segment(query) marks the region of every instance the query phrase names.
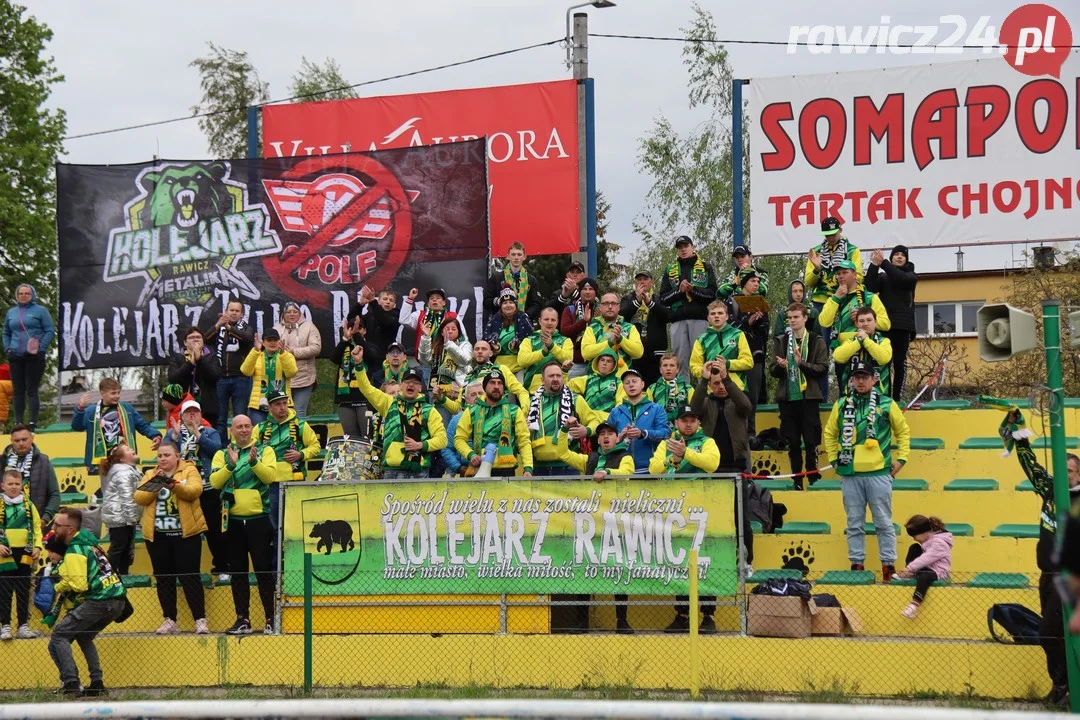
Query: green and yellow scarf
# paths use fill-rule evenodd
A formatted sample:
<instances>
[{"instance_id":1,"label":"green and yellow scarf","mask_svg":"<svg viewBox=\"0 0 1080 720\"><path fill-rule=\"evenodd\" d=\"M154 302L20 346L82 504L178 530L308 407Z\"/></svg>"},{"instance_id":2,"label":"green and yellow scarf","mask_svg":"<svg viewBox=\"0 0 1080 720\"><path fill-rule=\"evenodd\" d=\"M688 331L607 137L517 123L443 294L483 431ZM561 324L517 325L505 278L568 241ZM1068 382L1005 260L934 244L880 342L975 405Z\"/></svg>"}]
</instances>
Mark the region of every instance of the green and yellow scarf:
<instances>
[{"instance_id":1,"label":"green and yellow scarf","mask_svg":"<svg viewBox=\"0 0 1080 720\"><path fill-rule=\"evenodd\" d=\"M472 448L480 454L488 444L495 444L497 449L493 466L497 468L513 467L518 463L515 454L513 427L513 410L505 396L497 404L491 405L483 401L476 402L469 408L472 424Z\"/></svg>"},{"instance_id":2,"label":"green and yellow scarf","mask_svg":"<svg viewBox=\"0 0 1080 720\"><path fill-rule=\"evenodd\" d=\"M336 393L338 398L345 399L351 396L354 390L359 392L359 386L356 376L356 370L362 367L354 361L352 354L352 350L356 347L355 343L349 343L345 347L339 369Z\"/></svg>"},{"instance_id":3,"label":"green and yellow scarf","mask_svg":"<svg viewBox=\"0 0 1080 720\"><path fill-rule=\"evenodd\" d=\"M810 332L804 330L803 338L799 340L795 338L793 331L789 326L786 330L787 340L787 350L786 354L787 366L786 380L787 384L787 400L792 401L803 400L803 393L807 386L807 381L796 360L795 349L797 342L799 347L802 358L807 359Z\"/></svg>"},{"instance_id":4,"label":"green and yellow scarf","mask_svg":"<svg viewBox=\"0 0 1080 720\"><path fill-rule=\"evenodd\" d=\"M840 451L838 465L844 466L851 465L854 461L855 447L858 443L859 432L861 428L864 433L863 446L870 449L877 448L877 417L879 401L879 393L876 387L869 393L865 404L857 402L858 394L852 391L845 399L840 418Z\"/></svg>"},{"instance_id":5,"label":"green and yellow scarf","mask_svg":"<svg viewBox=\"0 0 1080 720\"><path fill-rule=\"evenodd\" d=\"M700 255L696 255L690 278L687 278L693 287L703 288L707 286L708 275L704 261ZM678 286L681 282L680 273L680 264L677 258L676 261L667 266L665 272L667 276L672 282L674 286ZM681 307L684 301L680 299L672 303L671 308L672 312L677 312ZM692 295L688 292L684 294L687 303L692 300Z\"/></svg>"},{"instance_id":6,"label":"green and yellow scarf","mask_svg":"<svg viewBox=\"0 0 1080 720\"><path fill-rule=\"evenodd\" d=\"M122 442L126 442L132 449L137 451L135 433L129 416L123 404L118 402L115 406L120 426L120 435L113 439L106 439L104 433L101 422L102 414L107 408L99 401L95 413L93 424L92 464L96 465L103 461L114 447Z\"/></svg>"},{"instance_id":7,"label":"green and yellow scarf","mask_svg":"<svg viewBox=\"0 0 1080 720\"><path fill-rule=\"evenodd\" d=\"M421 398L409 401L399 394L386 415L381 428L384 447L394 442L403 442L406 435L420 442L428 440L428 430L427 423L428 413L435 410ZM431 454L418 452L411 453L403 451L404 458L399 468L403 470L419 470L429 468L431 461Z\"/></svg>"},{"instance_id":8,"label":"green and yellow scarf","mask_svg":"<svg viewBox=\"0 0 1080 720\"><path fill-rule=\"evenodd\" d=\"M382 364L383 374L383 382L394 382L399 384L402 382L404 375L408 369L408 363L404 362L399 369L395 371L389 363L388 360L384 360Z\"/></svg>"},{"instance_id":9,"label":"green and yellow scarf","mask_svg":"<svg viewBox=\"0 0 1080 720\"><path fill-rule=\"evenodd\" d=\"M685 474L702 472L696 467L687 461L685 454L680 464L674 461L673 454L665 443L666 453L665 461L666 465L665 474ZM701 451L704 444L708 437L700 427L694 435L687 437L684 436L679 438L686 444L687 450L691 449L697 452Z\"/></svg>"},{"instance_id":10,"label":"green and yellow scarf","mask_svg":"<svg viewBox=\"0 0 1080 720\"><path fill-rule=\"evenodd\" d=\"M523 265L516 278L508 263L504 270L504 278L505 284L514 289L517 295L517 302L518 308L524 310L526 306L530 289L530 279L527 271Z\"/></svg>"},{"instance_id":11,"label":"green and yellow scarf","mask_svg":"<svg viewBox=\"0 0 1080 720\"><path fill-rule=\"evenodd\" d=\"M689 381L678 374L674 379L669 381L662 378L655 382L650 389L650 394L653 401L663 407L670 423L675 421L679 409L689 403L689 396L692 386Z\"/></svg>"},{"instance_id":12,"label":"green and yellow scarf","mask_svg":"<svg viewBox=\"0 0 1080 720\"><path fill-rule=\"evenodd\" d=\"M277 390L285 392L286 386L285 378L279 378L277 366L280 352L268 353L263 351L264 363L264 372L261 381L261 393L264 398L268 397L272 391Z\"/></svg>"}]
</instances>

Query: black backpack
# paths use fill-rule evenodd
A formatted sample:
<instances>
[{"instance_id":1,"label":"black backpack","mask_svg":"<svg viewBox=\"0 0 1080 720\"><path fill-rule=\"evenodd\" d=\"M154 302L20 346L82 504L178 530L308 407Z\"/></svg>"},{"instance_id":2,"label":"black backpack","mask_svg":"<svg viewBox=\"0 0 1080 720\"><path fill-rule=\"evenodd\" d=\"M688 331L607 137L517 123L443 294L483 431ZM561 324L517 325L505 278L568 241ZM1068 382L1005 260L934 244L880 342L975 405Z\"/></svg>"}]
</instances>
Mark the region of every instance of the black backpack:
<instances>
[{"instance_id":1,"label":"black backpack","mask_svg":"<svg viewBox=\"0 0 1080 720\"><path fill-rule=\"evenodd\" d=\"M1022 605L1015 603L1002 603L993 605L989 610L987 616L988 626L991 636L998 642L1007 644L1030 645L1039 645L1041 617L1033 611ZM1005 629L1012 637L1012 641L999 636L994 627L995 622Z\"/></svg>"},{"instance_id":2,"label":"black backpack","mask_svg":"<svg viewBox=\"0 0 1080 720\"><path fill-rule=\"evenodd\" d=\"M746 480L746 504L743 511L748 515L750 521L755 521L761 524L763 533L773 533L778 528L783 527L783 516L787 510L786 506L782 504L774 504L773 497L771 491L750 480Z\"/></svg>"}]
</instances>

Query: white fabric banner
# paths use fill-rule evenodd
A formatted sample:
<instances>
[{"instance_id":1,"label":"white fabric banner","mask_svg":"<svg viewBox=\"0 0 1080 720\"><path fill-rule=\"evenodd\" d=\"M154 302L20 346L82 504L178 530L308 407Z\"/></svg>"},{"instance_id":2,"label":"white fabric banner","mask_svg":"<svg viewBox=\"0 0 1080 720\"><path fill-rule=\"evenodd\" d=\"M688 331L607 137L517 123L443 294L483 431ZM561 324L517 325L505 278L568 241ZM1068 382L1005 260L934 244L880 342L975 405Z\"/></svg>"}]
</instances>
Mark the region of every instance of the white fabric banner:
<instances>
[{"instance_id":1,"label":"white fabric banner","mask_svg":"<svg viewBox=\"0 0 1080 720\"><path fill-rule=\"evenodd\" d=\"M1024 76L999 58L854 72L757 79L750 81L751 245L756 254L803 253L820 241L820 222L831 215L841 219L846 236L861 247L926 246L1074 239L1080 234L1080 55L1075 50L1061 68L1060 78Z\"/></svg>"}]
</instances>

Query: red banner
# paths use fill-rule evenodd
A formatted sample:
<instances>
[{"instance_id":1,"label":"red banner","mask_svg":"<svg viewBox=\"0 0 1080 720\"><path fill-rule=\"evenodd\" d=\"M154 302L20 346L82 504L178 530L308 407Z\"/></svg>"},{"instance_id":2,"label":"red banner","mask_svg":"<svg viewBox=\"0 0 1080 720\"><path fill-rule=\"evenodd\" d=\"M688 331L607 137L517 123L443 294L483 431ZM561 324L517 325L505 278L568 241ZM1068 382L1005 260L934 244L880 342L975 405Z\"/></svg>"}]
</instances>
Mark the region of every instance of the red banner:
<instances>
[{"instance_id":1,"label":"red banner","mask_svg":"<svg viewBox=\"0 0 1080 720\"><path fill-rule=\"evenodd\" d=\"M578 177L578 131L575 80L553 82L360 99L267 106L263 108L264 157L288 157L430 145L487 137L491 256L504 256L510 243L521 240L531 255L574 253L580 248Z\"/></svg>"}]
</instances>

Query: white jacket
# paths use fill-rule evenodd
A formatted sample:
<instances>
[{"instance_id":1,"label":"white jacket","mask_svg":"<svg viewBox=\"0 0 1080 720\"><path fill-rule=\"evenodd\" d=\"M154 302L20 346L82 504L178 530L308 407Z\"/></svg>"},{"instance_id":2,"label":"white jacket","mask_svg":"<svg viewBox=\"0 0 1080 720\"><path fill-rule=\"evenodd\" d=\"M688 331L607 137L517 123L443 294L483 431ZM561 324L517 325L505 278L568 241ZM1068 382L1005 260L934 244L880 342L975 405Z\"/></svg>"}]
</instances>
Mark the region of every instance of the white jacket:
<instances>
[{"instance_id":1,"label":"white jacket","mask_svg":"<svg viewBox=\"0 0 1080 720\"><path fill-rule=\"evenodd\" d=\"M109 527L118 527L137 524L142 520L143 508L134 502L134 492L142 482L143 474L137 466L118 463L111 467L106 477L102 478L102 494L101 521Z\"/></svg>"},{"instance_id":2,"label":"white jacket","mask_svg":"<svg viewBox=\"0 0 1080 720\"><path fill-rule=\"evenodd\" d=\"M467 369L472 360L472 346L467 337L464 327L459 317L456 321L459 331L459 340L449 343L444 343L443 352L448 358L448 364L453 365L455 382L459 385L464 386ZM441 360L432 357L432 337L425 334L420 335L417 359L422 366L430 367Z\"/></svg>"},{"instance_id":3,"label":"white jacket","mask_svg":"<svg viewBox=\"0 0 1080 720\"><path fill-rule=\"evenodd\" d=\"M289 330L283 322L277 323L274 327L279 333L283 342L291 351L297 362L297 374L288 381L291 388L303 388L313 385L317 382L316 365L315 360L321 352L321 336L317 327L311 322L301 318L298 324Z\"/></svg>"}]
</instances>

